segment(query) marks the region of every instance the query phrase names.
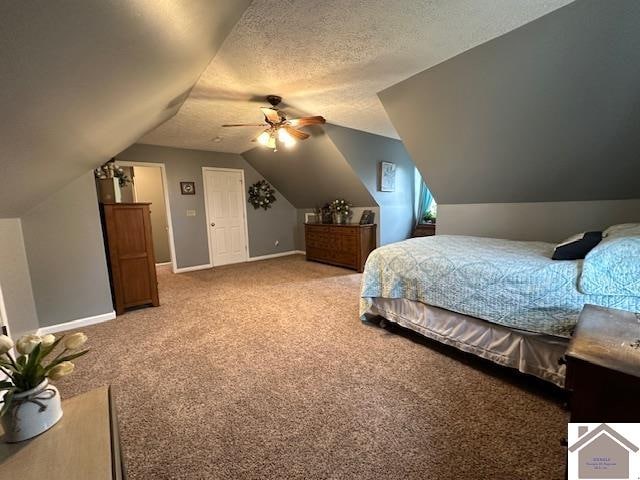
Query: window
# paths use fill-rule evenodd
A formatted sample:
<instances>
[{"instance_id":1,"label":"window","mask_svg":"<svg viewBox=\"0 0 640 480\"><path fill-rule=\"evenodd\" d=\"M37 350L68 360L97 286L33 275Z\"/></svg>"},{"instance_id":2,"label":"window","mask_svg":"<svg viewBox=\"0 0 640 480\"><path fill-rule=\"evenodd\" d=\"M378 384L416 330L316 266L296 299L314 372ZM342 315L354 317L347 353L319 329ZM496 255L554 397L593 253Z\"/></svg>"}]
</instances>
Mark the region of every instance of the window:
<instances>
[{"instance_id":1,"label":"window","mask_svg":"<svg viewBox=\"0 0 640 480\"><path fill-rule=\"evenodd\" d=\"M418 224L425 223L436 223L437 205L433 196L422 177L418 169L415 167L415 210L417 222Z\"/></svg>"}]
</instances>

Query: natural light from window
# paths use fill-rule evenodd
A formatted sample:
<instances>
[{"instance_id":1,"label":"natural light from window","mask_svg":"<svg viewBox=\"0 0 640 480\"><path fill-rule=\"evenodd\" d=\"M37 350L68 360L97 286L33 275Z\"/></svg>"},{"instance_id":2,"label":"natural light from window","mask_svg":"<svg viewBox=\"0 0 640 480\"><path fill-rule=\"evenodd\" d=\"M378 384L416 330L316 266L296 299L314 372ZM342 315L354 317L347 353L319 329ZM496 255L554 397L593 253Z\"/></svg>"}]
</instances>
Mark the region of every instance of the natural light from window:
<instances>
[{"instance_id":1,"label":"natural light from window","mask_svg":"<svg viewBox=\"0 0 640 480\"><path fill-rule=\"evenodd\" d=\"M436 223L437 209L437 204L431 192L423 179L419 170L415 167L415 173L414 177L415 181L415 204L414 208L418 225L419 224L430 223Z\"/></svg>"}]
</instances>

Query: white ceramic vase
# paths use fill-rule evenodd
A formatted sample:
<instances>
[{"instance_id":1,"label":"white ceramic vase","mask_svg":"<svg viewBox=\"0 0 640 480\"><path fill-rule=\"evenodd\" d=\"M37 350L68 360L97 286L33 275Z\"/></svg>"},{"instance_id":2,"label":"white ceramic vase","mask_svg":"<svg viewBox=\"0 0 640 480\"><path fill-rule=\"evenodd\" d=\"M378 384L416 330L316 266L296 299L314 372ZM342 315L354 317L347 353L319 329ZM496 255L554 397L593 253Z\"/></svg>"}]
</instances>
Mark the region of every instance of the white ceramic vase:
<instances>
[{"instance_id":1,"label":"white ceramic vase","mask_svg":"<svg viewBox=\"0 0 640 480\"><path fill-rule=\"evenodd\" d=\"M4 440L9 443L19 442L36 436L52 427L61 419L63 413L59 393L56 387L48 384L48 380L46 379L34 388L14 395L10 409L1 418L5 436Z\"/></svg>"}]
</instances>

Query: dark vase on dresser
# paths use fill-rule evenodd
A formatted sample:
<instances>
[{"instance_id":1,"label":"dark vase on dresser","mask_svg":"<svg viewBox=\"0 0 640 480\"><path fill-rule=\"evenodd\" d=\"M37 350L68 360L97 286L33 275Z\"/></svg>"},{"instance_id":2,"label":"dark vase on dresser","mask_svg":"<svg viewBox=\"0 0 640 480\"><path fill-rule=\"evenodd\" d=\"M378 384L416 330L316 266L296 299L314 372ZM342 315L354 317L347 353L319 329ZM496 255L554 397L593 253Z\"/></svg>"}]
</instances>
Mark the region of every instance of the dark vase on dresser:
<instances>
[{"instance_id":1,"label":"dark vase on dresser","mask_svg":"<svg viewBox=\"0 0 640 480\"><path fill-rule=\"evenodd\" d=\"M159 306L159 302L150 217L150 203L114 203L112 204L101 204L101 213L113 300L116 312L119 316L129 308L147 305Z\"/></svg>"}]
</instances>

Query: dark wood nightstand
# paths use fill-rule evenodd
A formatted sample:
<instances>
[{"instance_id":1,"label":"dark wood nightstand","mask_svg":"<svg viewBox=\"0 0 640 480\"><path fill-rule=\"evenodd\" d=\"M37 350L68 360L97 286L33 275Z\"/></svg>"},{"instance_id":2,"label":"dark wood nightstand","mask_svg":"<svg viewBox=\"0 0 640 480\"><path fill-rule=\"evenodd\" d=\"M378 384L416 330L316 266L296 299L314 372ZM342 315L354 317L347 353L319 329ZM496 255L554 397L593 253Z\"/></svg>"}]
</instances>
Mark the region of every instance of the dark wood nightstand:
<instances>
[{"instance_id":1,"label":"dark wood nightstand","mask_svg":"<svg viewBox=\"0 0 640 480\"><path fill-rule=\"evenodd\" d=\"M418 237L431 236L436 234L436 223L427 223L425 224L419 224L415 227L413 232L412 237Z\"/></svg>"},{"instance_id":2,"label":"dark wood nightstand","mask_svg":"<svg viewBox=\"0 0 640 480\"><path fill-rule=\"evenodd\" d=\"M640 314L589 305L585 305L566 354L567 367L566 387L570 394L571 422L640 422L640 409L638 403L640 396Z\"/></svg>"}]
</instances>

